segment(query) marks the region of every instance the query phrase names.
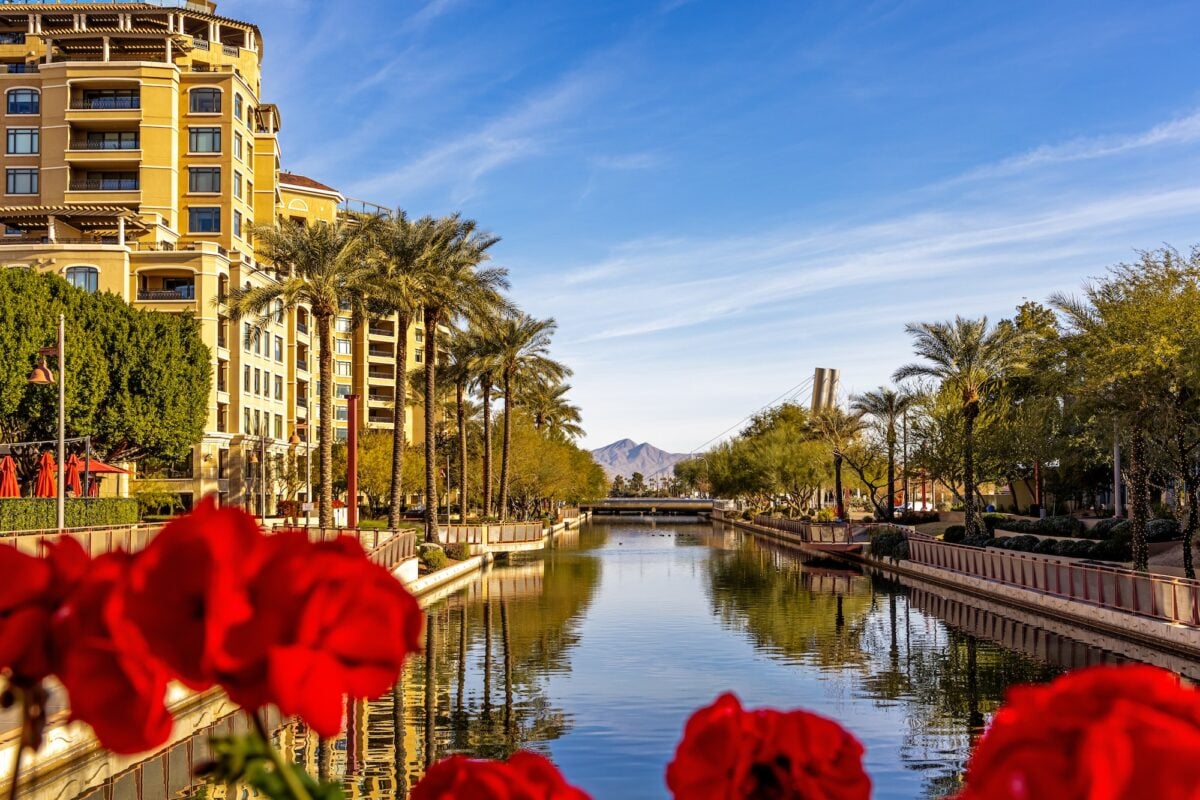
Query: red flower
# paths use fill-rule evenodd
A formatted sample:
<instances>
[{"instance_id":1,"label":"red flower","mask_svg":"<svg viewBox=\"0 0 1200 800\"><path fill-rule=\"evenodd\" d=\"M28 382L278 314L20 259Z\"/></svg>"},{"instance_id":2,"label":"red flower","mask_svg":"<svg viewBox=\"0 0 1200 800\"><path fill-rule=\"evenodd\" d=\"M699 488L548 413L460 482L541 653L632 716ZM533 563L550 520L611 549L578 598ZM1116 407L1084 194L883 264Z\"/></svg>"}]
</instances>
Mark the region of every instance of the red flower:
<instances>
[{"instance_id":1,"label":"red flower","mask_svg":"<svg viewBox=\"0 0 1200 800\"><path fill-rule=\"evenodd\" d=\"M689 800L739 800L743 798L772 798L796 800L864 800L870 796L870 781L862 766L863 748L859 741L836 722L802 710L785 712L769 709L746 711L733 694L725 693L707 708L700 709L689 719L674 759L667 769L667 783L674 797Z\"/></svg>"},{"instance_id":2,"label":"red flower","mask_svg":"<svg viewBox=\"0 0 1200 800\"><path fill-rule=\"evenodd\" d=\"M87 569L88 556L74 539L64 537L57 542L46 544L48 552L46 558L36 558L22 553L12 546L0 546L0 575L5 576L0 583L0 671L8 673L16 683L35 685L54 670L49 632L51 619L67 593Z\"/></svg>"},{"instance_id":3,"label":"red flower","mask_svg":"<svg viewBox=\"0 0 1200 800\"><path fill-rule=\"evenodd\" d=\"M962 800L1141 800L1195 800L1200 797L1200 691L1182 686L1174 674L1151 666L1092 667L1070 673L1046 685L1013 688L969 760Z\"/></svg>"},{"instance_id":4,"label":"red flower","mask_svg":"<svg viewBox=\"0 0 1200 800\"><path fill-rule=\"evenodd\" d=\"M267 537L262 564L250 587L255 616L232 631L228 641L229 654L237 668L221 676L221 683L236 702L251 710L272 702L286 715L297 714L323 736L335 736L341 729L344 696L375 699L396 683L408 653L419 650L423 616L415 599L388 571L368 560L358 541L346 537L314 545L298 530Z\"/></svg>"},{"instance_id":5,"label":"red flower","mask_svg":"<svg viewBox=\"0 0 1200 800\"><path fill-rule=\"evenodd\" d=\"M253 518L237 508L218 506L210 496L191 513L172 521L135 559L130 571L127 603L128 613L154 651L186 685L198 690L213 686L220 671L236 667L225 650L229 629L250 619L254 611L248 596L249 583L256 569L264 537Z\"/></svg>"},{"instance_id":6,"label":"red flower","mask_svg":"<svg viewBox=\"0 0 1200 800\"><path fill-rule=\"evenodd\" d=\"M85 578L77 584L55 616L52 632L58 656L55 671L68 693L72 717L89 723L103 746L118 754L130 754L146 751L167 741L173 722L163 700L170 675L165 667L151 655L136 628L125 619L124 586L131 557L121 551L104 555L92 562Z\"/></svg>"},{"instance_id":7,"label":"red flower","mask_svg":"<svg viewBox=\"0 0 1200 800\"><path fill-rule=\"evenodd\" d=\"M431 766L421 781L413 788L411 800L589 800L589 796L581 790L568 784L556 767L547 759L532 752L520 751L511 756L507 762L471 759L463 756L452 756Z\"/></svg>"}]
</instances>

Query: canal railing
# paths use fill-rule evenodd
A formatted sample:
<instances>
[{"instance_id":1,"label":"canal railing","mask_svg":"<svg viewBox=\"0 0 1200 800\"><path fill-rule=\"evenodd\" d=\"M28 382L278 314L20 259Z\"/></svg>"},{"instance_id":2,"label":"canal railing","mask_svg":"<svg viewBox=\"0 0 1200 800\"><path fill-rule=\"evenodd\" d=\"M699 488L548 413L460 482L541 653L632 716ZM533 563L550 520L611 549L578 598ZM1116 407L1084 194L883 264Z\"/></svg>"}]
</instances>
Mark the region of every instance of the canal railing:
<instances>
[{"instance_id":1,"label":"canal railing","mask_svg":"<svg viewBox=\"0 0 1200 800\"><path fill-rule=\"evenodd\" d=\"M53 543L65 536L73 537L92 558L119 549L129 552L135 552L144 548L163 528L164 524L133 524L131 525L83 527L77 528L0 532L0 544L12 545L20 551L29 555L38 556L43 552L43 543Z\"/></svg>"},{"instance_id":2,"label":"canal railing","mask_svg":"<svg viewBox=\"0 0 1200 800\"><path fill-rule=\"evenodd\" d=\"M439 530L443 544L474 545L484 547L506 544L522 544L542 541L546 532L541 523L508 523L444 526Z\"/></svg>"},{"instance_id":3,"label":"canal railing","mask_svg":"<svg viewBox=\"0 0 1200 800\"><path fill-rule=\"evenodd\" d=\"M756 515L752 521L754 525L797 535L803 542L818 544L851 544L853 540L850 525L844 522L814 522L761 515Z\"/></svg>"},{"instance_id":4,"label":"canal railing","mask_svg":"<svg viewBox=\"0 0 1200 800\"><path fill-rule=\"evenodd\" d=\"M909 534L909 560L916 563L1051 596L1182 625L1200 627L1200 581L1095 564L1083 563L1046 556L948 543L920 534Z\"/></svg>"}]
</instances>

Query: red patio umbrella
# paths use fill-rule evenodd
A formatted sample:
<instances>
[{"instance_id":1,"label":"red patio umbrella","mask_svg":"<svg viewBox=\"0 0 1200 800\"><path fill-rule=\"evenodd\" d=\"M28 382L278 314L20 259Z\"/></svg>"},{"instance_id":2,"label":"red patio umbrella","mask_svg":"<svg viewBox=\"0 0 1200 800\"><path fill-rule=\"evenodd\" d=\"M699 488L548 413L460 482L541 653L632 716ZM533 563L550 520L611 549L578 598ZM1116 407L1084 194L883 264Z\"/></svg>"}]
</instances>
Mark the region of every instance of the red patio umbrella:
<instances>
[{"instance_id":1,"label":"red patio umbrella","mask_svg":"<svg viewBox=\"0 0 1200 800\"><path fill-rule=\"evenodd\" d=\"M16 477L16 466L14 461L11 456L6 455L3 459L0 459L0 497L19 497L19 488Z\"/></svg>"},{"instance_id":2,"label":"red patio umbrella","mask_svg":"<svg viewBox=\"0 0 1200 800\"><path fill-rule=\"evenodd\" d=\"M83 493L81 478L82 463L76 454L71 454L67 459L65 465L65 474L64 479L67 485L75 497L81 497Z\"/></svg>"},{"instance_id":3,"label":"red patio umbrella","mask_svg":"<svg viewBox=\"0 0 1200 800\"><path fill-rule=\"evenodd\" d=\"M97 476L92 476L89 481L88 494L89 497L99 497L100 480L102 480Z\"/></svg>"},{"instance_id":4,"label":"red patio umbrella","mask_svg":"<svg viewBox=\"0 0 1200 800\"><path fill-rule=\"evenodd\" d=\"M36 483L34 496L40 498L53 498L57 496L57 486L55 477L56 465L52 454L48 450L42 454L39 464L39 470Z\"/></svg>"}]
</instances>

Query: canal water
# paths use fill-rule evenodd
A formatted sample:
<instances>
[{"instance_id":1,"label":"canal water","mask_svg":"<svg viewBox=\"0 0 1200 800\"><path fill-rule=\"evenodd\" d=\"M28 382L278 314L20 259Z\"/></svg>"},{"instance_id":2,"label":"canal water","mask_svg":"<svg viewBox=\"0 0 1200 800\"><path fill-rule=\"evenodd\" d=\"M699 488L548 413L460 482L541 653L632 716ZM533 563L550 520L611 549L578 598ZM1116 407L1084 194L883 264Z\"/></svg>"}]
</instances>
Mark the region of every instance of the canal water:
<instances>
[{"instance_id":1,"label":"canal water","mask_svg":"<svg viewBox=\"0 0 1200 800\"><path fill-rule=\"evenodd\" d=\"M500 759L523 747L549 755L571 780L599 798L665 797L664 771L690 712L732 689L748 706L803 707L837 719L864 741L876 798L936 798L955 792L967 751L1011 684L1048 680L1067 667L1117 659L1102 651L1041 631L1027 656L952 626L922 608L921 594L839 563L804 563L799 555L719 524L675 522L642 523L619 519L589 523L545 556L497 567L472 585L428 607L427 653L412 660L394 697L355 706L347 738L320 744L299 728L284 732L297 757L328 777L342 777L350 797L403 797L431 761L455 752Z\"/></svg>"},{"instance_id":2,"label":"canal water","mask_svg":"<svg viewBox=\"0 0 1200 800\"><path fill-rule=\"evenodd\" d=\"M838 562L806 561L796 552L720 524L683 521L647 522L618 518L593 522L558 539L554 550L495 567L428 604L426 651L411 658L395 691L377 701L352 704L346 734L322 741L297 722L277 728L278 743L312 774L344 783L348 798L404 798L432 761L456 752L500 759L523 747L549 755L571 780L598 798L666 798L664 771L691 711L732 690L749 706L803 707L839 720L863 741L876 798L940 798L956 792L966 755L1010 685L1048 680L1067 668L1119 660L1131 652L1119 642L1123 657L1075 638L1086 633L999 609L928 586L906 586ZM83 773L74 791L42 786L56 800L158 800L165 797L224 796L221 789L199 790L190 770L210 757L208 736L246 728L244 714L221 715L214 707L209 729L96 785Z\"/></svg>"}]
</instances>

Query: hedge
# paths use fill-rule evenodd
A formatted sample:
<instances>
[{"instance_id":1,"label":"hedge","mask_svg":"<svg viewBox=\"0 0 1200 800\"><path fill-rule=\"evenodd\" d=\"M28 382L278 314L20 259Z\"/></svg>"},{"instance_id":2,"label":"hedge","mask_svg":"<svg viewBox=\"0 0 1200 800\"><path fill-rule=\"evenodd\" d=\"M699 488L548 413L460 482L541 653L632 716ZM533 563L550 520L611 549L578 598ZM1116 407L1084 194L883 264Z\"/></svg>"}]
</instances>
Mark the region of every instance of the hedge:
<instances>
[{"instance_id":1,"label":"hedge","mask_svg":"<svg viewBox=\"0 0 1200 800\"><path fill-rule=\"evenodd\" d=\"M67 498L65 505L65 523L68 528L132 525L140 521L138 500L131 498ZM0 531L54 530L57 526L56 513L56 500L52 498L0 498Z\"/></svg>"},{"instance_id":2,"label":"hedge","mask_svg":"<svg viewBox=\"0 0 1200 800\"><path fill-rule=\"evenodd\" d=\"M906 533L902 530L897 528L884 528L872 532L870 539L870 556L877 558L890 558L893 562L909 559L909 545Z\"/></svg>"}]
</instances>

